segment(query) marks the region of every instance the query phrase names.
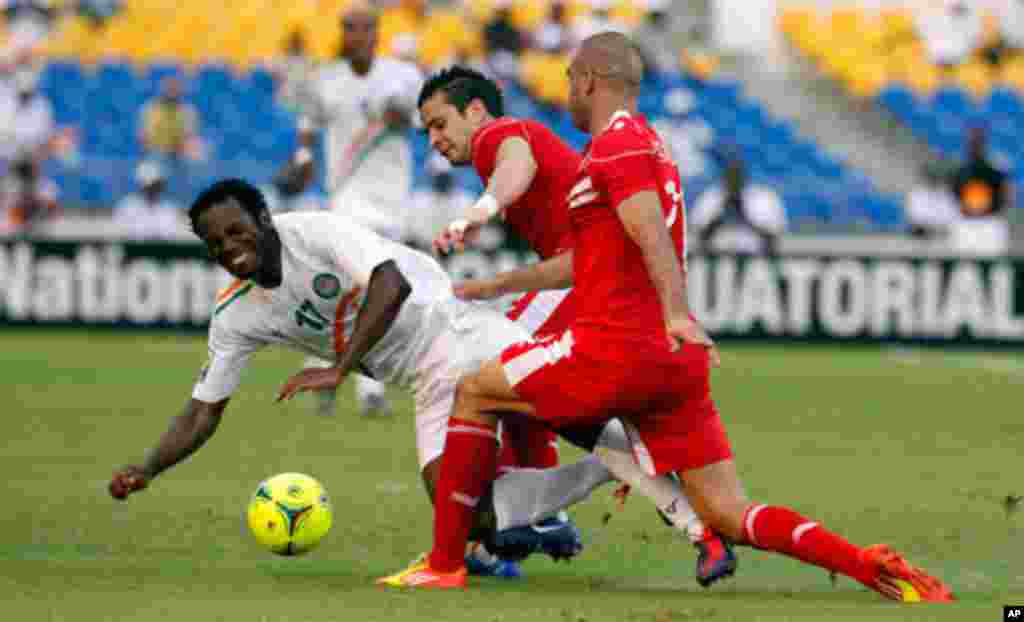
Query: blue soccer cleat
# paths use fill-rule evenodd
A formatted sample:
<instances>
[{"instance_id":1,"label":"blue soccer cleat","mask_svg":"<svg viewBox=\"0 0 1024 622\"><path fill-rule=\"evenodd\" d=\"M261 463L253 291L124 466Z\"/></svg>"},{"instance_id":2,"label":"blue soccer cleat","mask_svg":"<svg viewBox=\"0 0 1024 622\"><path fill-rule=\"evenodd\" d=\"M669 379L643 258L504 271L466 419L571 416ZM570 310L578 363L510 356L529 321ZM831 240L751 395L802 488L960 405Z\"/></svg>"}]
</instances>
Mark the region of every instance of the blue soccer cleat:
<instances>
[{"instance_id":1,"label":"blue soccer cleat","mask_svg":"<svg viewBox=\"0 0 1024 622\"><path fill-rule=\"evenodd\" d=\"M706 588L718 581L734 574L737 566L737 559L729 543L710 529L705 528L704 535L701 541L694 543L699 553L696 566L696 579L699 585Z\"/></svg>"},{"instance_id":2,"label":"blue soccer cleat","mask_svg":"<svg viewBox=\"0 0 1024 622\"><path fill-rule=\"evenodd\" d=\"M522 572L517 562L503 559L489 552L483 545L473 542L465 557L466 567L470 575L486 577L495 577L509 579L518 579L522 577Z\"/></svg>"},{"instance_id":3,"label":"blue soccer cleat","mask_svg":"<svg viewBox=\"0 0 1024 622\"><path fill-rule=\"evenodd\" d=\"M567 560L579 554L583 548L580 532L567 515L561 513L556 517L552 517L531 525L511 528L496 532L494 536L494 552L504 559L519 560L537 552L543 552L557 561L563 559Z\"/></svg>"}]
</instances>

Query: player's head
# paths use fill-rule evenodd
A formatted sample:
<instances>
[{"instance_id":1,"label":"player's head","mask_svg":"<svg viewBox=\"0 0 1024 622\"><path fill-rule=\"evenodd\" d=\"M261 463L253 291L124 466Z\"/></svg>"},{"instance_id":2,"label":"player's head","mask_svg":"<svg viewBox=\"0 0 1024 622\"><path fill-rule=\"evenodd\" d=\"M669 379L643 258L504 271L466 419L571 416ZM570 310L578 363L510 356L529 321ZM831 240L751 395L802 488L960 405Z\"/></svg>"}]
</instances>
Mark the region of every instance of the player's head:
<instances>
[{"instance_id":1,"label":"player's head","mask_svg":"<svg viewBox=\"0 0 1024 622\"><path fill-rule=\"evenodd\" d=\"M277 240L267 204L260 190L248 182L238 179L229 179L218 182L201 193L188 210L193 231L206 245L213 259L236 278L251 278L261 271L270 240Z\"/></svg>"},{"instance_id":2,"label":"player's head","mask_svg":"<svg viewBox=\"0 0 1024 622\"><path fill-rule=\"evenodd\" d=\"M618 32L603 32L585 39L573 59L568 70L570 85L569 102L568 107L576 127L588 133L599 128L590 128L592 115L595 105L623 105L637 97L643 74L643 61L636 47L628 37Z\"/></svg>"},{"instance_id":3,"label":"player's head","mask_svg":"<svg viewBox=\"0 0 1024 622\"><path fill-rule=\"evenodd\" d=\"M378 43L378 15L375 9L368 4L357 2L341 14L342 37L341 56L354 64L367 66L373 61Z\"/></svg>"},{"instance_id":4,"label":"player's head","mask_svg":"<svg viewBox=\"0 0 1024 622\"><path fill-rule=\"evenodd\" d=\"M427 80L419 94L418 105L423 125L429 135L431 146L454 165L463 165L469 163L471 156L471 137L477 129L491 120L504 114L503 94L497 84L479 72L472 69L456 65L436 73Z\"/></svg>"}]
</instances>

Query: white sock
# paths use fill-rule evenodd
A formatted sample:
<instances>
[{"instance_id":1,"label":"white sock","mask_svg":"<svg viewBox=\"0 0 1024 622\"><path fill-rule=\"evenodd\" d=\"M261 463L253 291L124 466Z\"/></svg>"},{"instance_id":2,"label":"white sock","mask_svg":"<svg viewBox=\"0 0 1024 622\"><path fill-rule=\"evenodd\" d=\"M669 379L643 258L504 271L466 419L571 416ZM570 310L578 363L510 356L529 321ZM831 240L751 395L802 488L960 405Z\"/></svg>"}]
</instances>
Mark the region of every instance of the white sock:
<instances>
[{"instance_id":1,"label":"white sock","mask_svg":"<svg viewBox=\"0 0 1024 622\"><path fill-rule=\"evenodd\" d=\"M555 515L560 511L587 498L594 489L615 479L612 474L597 457L590 455L575 463L547 469L517 469L509 471L496 480L493 487L493 498L498 530L529 525Z\"/></svg>"},{"instance_id":2,"label":"white sock","mask_svg":"<svg viewBox=\"0 0 1024 622\"><path fill-rule=\"evenodd\" d=\"M332 367L334 362L323 358L312 356L308 356L304 358L303 367L305 369L324 369Z\"/></svg>"},{"instance_id":3,"label":"white sock","mask_svg":"<svg viewBox=\"0 0 1024 622\"><path fill-rule=\"evenodd\" d=\"M685 495L679 482L667 476L652 477L647 475L635 461L631 446L622 424L617 418L607 424L594 450L594 454L614 475L618 480L629 485L638 492L652 501L672 523L676 528L686 533L692 542L699 542L703 535L704 527Z\"/></svg>"},{"instance_id":4,"label":"white sock","mask_svg":"<svg viewBox=\"0 0 1024 622\"><path fill-rule=\"evenodd\" d=\"M372 397L383 397L385 390L385 385L376 380L358 373L356 376L356 394L360 403L364 403Z\"/></svg>"}]
</instances>

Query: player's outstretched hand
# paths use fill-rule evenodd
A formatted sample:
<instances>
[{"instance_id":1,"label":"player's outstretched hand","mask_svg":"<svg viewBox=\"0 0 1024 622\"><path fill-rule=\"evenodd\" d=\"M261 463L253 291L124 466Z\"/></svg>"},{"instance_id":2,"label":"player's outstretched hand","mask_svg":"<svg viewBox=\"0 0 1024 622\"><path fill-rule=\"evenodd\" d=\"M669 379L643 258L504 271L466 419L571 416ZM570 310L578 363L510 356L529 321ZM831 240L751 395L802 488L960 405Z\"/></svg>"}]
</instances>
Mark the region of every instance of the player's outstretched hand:
<instances>
[{"instance_id":1,"label":"player's outstretched hand","mask_svg":"<svg viewBox=\"0 0 1024 622\"><path fill-rule=\"evenodd\" d=\"M337 388L343 382L344 374L340 368L331 367L329 368L314 368L306 369L292 376L282 388L277 398L278 402L292 398L298 393L305 391Z\"/></svg>"},{"instance_id":2,"label":"player's outstretched hand","mask_svg":"<svg viewBox=\"0 0 1024 622\"><path fill-rule=\"evenodd\" d=\"M148 480L141 466L125 466L114 473L108 487L110 493L113 498L120 500L126 499L131 493L144 489L148 485Z\"/></svg>"},{"instance_id":3,"label":"player's outstretched hand","mask_svg":"<svg viewBox=\"0 0 1024 622\"><path fill-rule=\"evenodd\" d=\"M501 295L498 285L493 280L487 279L470 279L454 286L454 292L457 297L464 300L488 300L496 298Z\"/></svg>"},{"instance_id":4,"label":"player's outstretched hand","mask_svg":"<svg viewBox=\"0 0 1024 622\"><path fill-rule=\"evenodd\" d=\"M472 242L477 236L480 229L480 225L476 223L472 223L464 219L459 219L448 225L435 239L433 243L433 248L436 253L441 254L448 254L452 252L462 252L468 242Z\"/></svg>"},{"instance_id":5,"label":"player's outstretched hand","mask_svg":"<svg viewBox=\"0 0 1024 622\"><path fill-rule=\"evenodd\" d=\"M720 355L714 342L702 327L692 319L687 317L674 321L670 320L666 327L670 350L674 352L678 350L682 344L692 344L704 346L708 350L711 366L718 367L721 363Z\"/></svg>"}]
</instances>

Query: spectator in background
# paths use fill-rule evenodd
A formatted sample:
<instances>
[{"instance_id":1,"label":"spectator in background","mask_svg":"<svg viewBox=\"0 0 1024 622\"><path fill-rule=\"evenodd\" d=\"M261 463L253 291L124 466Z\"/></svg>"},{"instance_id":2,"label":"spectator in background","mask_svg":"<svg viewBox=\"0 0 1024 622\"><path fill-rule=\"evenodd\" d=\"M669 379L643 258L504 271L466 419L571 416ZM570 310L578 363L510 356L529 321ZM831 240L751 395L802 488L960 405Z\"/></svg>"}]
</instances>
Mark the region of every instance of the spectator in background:
<instances>
[{"instance_id":1,"label":"spectator in background","mask_svg":"<svg viewBox=\"0 0 1024 622\"><path fill-rule=\"evenodd\" d=\"M1024 52L1024 0L1000 0L989 7L997 21L998 27L998 38L995 43L984 50L985 59L992 65L996 65L1013 56Z\"/></svg>"},{"instance_id":2,"label":"spectator in background","mask_svg":"<svg viewBox=\"0 0 1024 622\"><path fill-rule=\"evenodd\" d=\"M950 187L952 172L949 167L939 162L928 162L921 169L921 182L909 192L906 198L905 209L906 219L913 236L930 239L947 239L953 226L960 218L960 212L958 202Z\"/></svg>"},{"instance_id":3,"label":"spectator in background","mask_svg":"<svg viewBox=\"0 0 1024 622\"><path fill-rule=\"evenodd\" d=\"M920 8L916 16L916 28L931 61L938 66L949 69L968 59L983 43L983 19L980 8L973 2L966 0L940 0Z\"/></svg>"},{"instance_id":4,"label":"spectator in background","mask_svg":"<svg viewBox=\"0 0 1024 622\"><path fill-rule=\"evenodd\" d=\"M15 72L10 90L0 94L0 158L8 162L17 154L28 153L35 161L43 161L49 154L49 147L55 131L52 106L48 100L37 91L37 73L31 69L20 69Z\"/></svg>"},{"instance_id":5,"label":"spectator in background","mask_svg":"<svg viewBox=\"0 0 1024 622\"><path fill-rule=\"evenodd\" d=\"M121 199L114 211L114 222L124 237L135 240L167 240L183 238L187 235L188 229L182 206L165 197L166 183L166 176L159 164L153 161L144 161L137 167L135 179L139 190Z\"/></svg>"},{"instance_id":6,"label":"spectator in background","mask_svg":"<svg viewBox=\"0 0 1024 622\"><path fill-rule=\"evenodd\" d=\"M79 0L77 4L77 9L80 14L90 20L96 28L105 24L107 20L120 11L122 4L122 0Z\"/></svg>"},{"instance_id":7,"label":"spectator in background","mask_svg":"<svg viewBox=\"0 0 1024 622\"><path fill-rule=\"evenodd\" d=\"M569 22L566 4L565 0L555 0L550 4L548 16L544 22L537 30L533 38L533 47L552 53L563 53L576 46L572 34L572 28Z\"/></svg>"},{"instance_id":8,"label":"spectator in background","mask_svg":"<svg viewBox=\"0 0 1024 622\"><path fill-rule=\"evenodd\" d=\"M498 0L495 4L495 12L493 18L484 26L484 38L487 49L490 54L502 52L518 55L525 47L524 35L512 23L511 16L512 2L508 0Z\"/></svg>"},{"instance_id":9,"label":"spectator in background","mask_svg":"<svg viewBox=\"0 0 1024 622\"><path fill-rule=\"evenodd\" d=\"M474 198L457 185L451 166L447 159L433 150L426 164L426 168L430 181L430 188L414 192L411 211L408 216L407 238L406 242L418 248L429 251L436 234L454 220L459 218L474 202Z\"/></svg>"},{"instance_id":10,"label":"spectator in background","mask_svg":"<svg viewBox=\"0 0 1024 622\"><path fill-rule=\"evenodd\" d=\"M29 233L39 224L55 218L59 213L57 186L53 181L42 177L38 163L33 154L24 153L18 155L11 164L8 174L0 185L0 214L4 215L4 222L0 223L0 231L7 233Z\"/></svg>"},{"instance_id":11,"label":"spectator in background","mask_svg":"<svg viewBox=\"0 0 1024 622\"><path fill-rule=\"evenodd\" d=\"M591 10L589 15L577 21L573 36L576 41L582 41L600 32L613 31L628 34L628 29L621 24L611 19L612 0L588 0Z\"/></svg>"},{"instance_id":12,"label":"spectator in background","mask_svg":"<svg viewBox=\"0 0 1024 622\"><path fill-rule=\"evenodd\" d=\"M304 107L311 97L309 91L315 71L315 62L308 56L305 36L302 30L296 29L287 38L284 57L270 67L278 85L277 92L278 102L287 109L298 115L303 115L312 113Z\"/></svg>"},{"instance_id":13,"label":"spectator in background","mask_svg":"<svg viewBox=\"0 0 1024 622\"><path fill-rule=\"evenodd\" d=\"M952 190L958 202L962 218L953 227L953 246L955 251L968 254L1001 255L1009 249L1009 230L1005 213L1014 206L1014 191L1006 173L991 162L987 155L987 131L981 127L972 127L968 139L968 157L953 175Z\"/></svg>"},{"instance_id":14,"label":"spectator in background","mask_svg":"<svg viewBox=\"0 0 1024 622\"><path fill-rule=\"evenodd\" d=\"M197 114L194 108L182 100L182 86L179 80L170 76L162 82L160 96L146 105L142 114L141 141L148 155L157 157L177 168L186 157L194 158L195 154L193 150L197 127Z\"/></svg>"},{"instance_id":15,"label":"spectator in background","mask_svg":"<svg viewBox=\"0 0 1024 622\"><path fill-rule=\"evenodd\" d=\"M300 147L293 156L277 174L271 184L263 190L270 211L275 214L296 211L317 211L328 208L324 194L314 187L315 175L315 163L312 150L307 147Z\"/></svg>"},{"instance_id":16,"label":"spectator in background","mask_svg":"<svg viewBox=\"0 0 1024 622\"><path fill-rule=\"evenodd\" d=\"M6 0L3 4L3 12L7 26L7 35L4 47L5 55L16 56L22 56L34 53L50 34L52 26L56 13L52 3L44 0Z\"/></svg>"},{"instance_id":17,"label":"spectator in background","mask_svg":"<svg viewBox=\"0 0 1024 622\"><path fill-rule=\"evenodd\" d=\"M774 255L777 251L778 241L787 224L785 211L781 200L775 191L765 186L748 184L744 164L735 155L728 160L722 184L708 189L698 199L689 220L699 233L702 250L762 255Z\"/></svg>"},{"instance_id":18,"label":"spectator in background","mask_svg":"<svg viewBox=\"0 0 1024 622\"><path fill-rule=\"evenodd\" d=\"M679 70L679 52L674 37L674 29L668 10L669 0L650 0L647 14L643 23L633 35L633 39L636 43L644 60L645 72L671 73Z\"/></svg>"},{"instance_id":19,"label":"spectator in background","mask_svg":"<svg viewBox=\"0 0 1024 622\"><path fill-rule=\"evenodd\" d=\"M483 33L488 59L488 63L496 75L502 78L509 78L517 75L519 66L518 59L520 53L526 48L526 37L513 24L511 18L512 0L496 0L495 5L495 12L493 18L484 26Z\"/></svg>"}]
</instances>

